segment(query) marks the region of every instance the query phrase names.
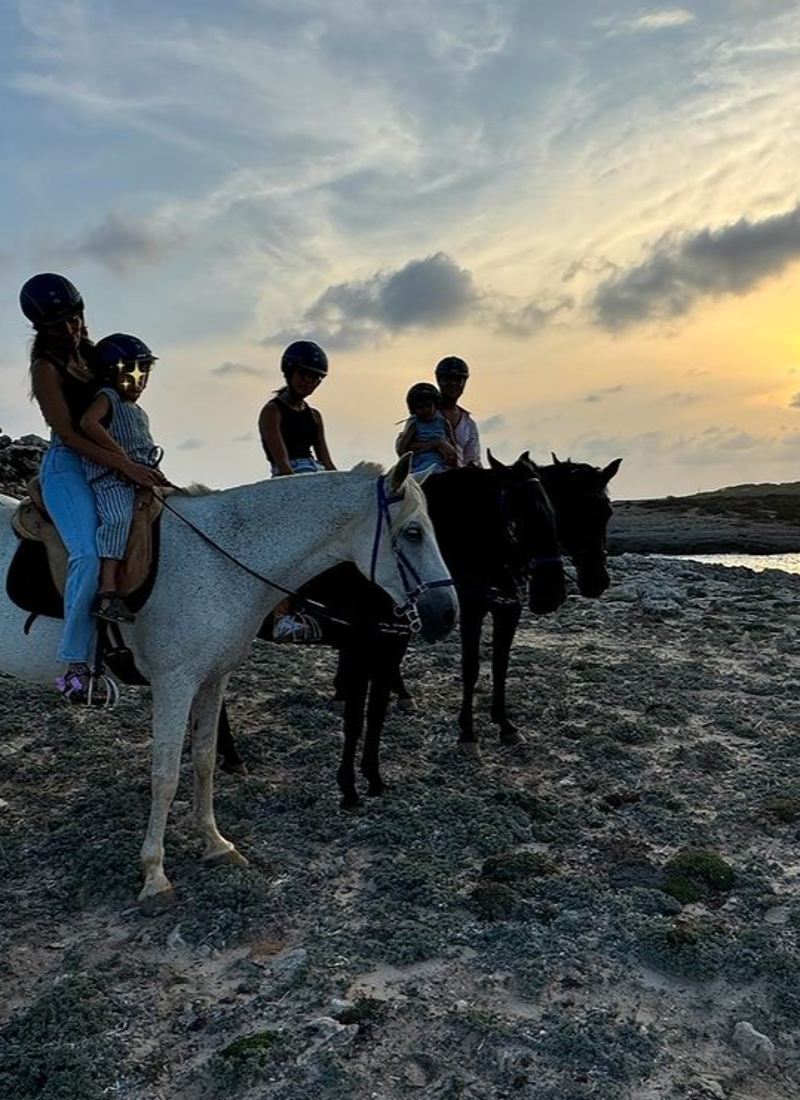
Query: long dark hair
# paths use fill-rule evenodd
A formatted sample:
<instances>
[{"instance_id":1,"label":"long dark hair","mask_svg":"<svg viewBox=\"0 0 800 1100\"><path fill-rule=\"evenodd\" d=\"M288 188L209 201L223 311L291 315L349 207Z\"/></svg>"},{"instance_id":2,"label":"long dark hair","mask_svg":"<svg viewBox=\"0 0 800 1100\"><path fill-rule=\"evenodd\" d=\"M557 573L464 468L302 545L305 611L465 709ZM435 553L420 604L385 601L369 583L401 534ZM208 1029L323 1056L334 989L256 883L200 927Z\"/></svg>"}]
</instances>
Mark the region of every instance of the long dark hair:
<instances>
[{"instance_id":1,"label":"long dark hair","mask_svg":"<svg viewBox=\"0 0 800 1100\"><path fill-rule=\"evenodd\" d=\"M85 321L82 321L81 338L76 351L65 353L63 344L55 340L42 329L35 329L28 345L29 363L30 387L29 397L33 400L33 366L37 360L44 359L50 362L54 362L66 368L73 359L81 358L89 364L89 357L93 343L89 337Z\"/></svg>"}]
</instances>

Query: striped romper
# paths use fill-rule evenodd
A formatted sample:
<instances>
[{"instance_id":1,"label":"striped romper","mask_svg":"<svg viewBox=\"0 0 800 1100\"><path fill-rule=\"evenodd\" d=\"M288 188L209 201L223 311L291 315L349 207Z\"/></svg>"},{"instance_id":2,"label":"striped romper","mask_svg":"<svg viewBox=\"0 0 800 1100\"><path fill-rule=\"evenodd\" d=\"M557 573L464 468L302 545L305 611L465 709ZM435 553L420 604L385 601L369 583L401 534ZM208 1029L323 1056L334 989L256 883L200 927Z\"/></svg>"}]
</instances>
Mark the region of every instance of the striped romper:
<instances>
[{"instance_id":1,"label":"striped romper","mask_svg":"<svg viewBox=\"0 0 800 1100\"><path fill-rule=\"evenodd\" d=\"M134 511L136 486L122 480L116 472L89 459L82 458L85 476L95 493L99 523L97 534L97 550L101 559L124 560ZM102 388L97 392L106 396L110 405L110 422L103 424L109 434L122 448L130 459L135 462L150 465L156 450L150 431L147 413L135 402L125 401L113 388Z\"/></svg>"}]
</instances>

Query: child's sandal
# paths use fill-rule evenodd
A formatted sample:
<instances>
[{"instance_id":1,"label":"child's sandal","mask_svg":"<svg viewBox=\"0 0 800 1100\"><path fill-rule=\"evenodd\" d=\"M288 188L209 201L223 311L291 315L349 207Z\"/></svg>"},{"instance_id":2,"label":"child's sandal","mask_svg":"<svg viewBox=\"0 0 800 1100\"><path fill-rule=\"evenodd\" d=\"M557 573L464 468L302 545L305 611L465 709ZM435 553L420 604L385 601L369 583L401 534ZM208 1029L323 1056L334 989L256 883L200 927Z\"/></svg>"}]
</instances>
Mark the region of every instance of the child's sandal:
<instances>
[{"instance_id":1,"label":"child's sandal","mask_svg":"<svg viewBox=\"0 0 800 1100\"><path fill-rule=\"evenodd\" d=\"M122 597L116 592L99 592L95 599L91 610L92 616L111 622L131 623L135 621L135 615L130 611Z\"/></svg>"}]
</instances>

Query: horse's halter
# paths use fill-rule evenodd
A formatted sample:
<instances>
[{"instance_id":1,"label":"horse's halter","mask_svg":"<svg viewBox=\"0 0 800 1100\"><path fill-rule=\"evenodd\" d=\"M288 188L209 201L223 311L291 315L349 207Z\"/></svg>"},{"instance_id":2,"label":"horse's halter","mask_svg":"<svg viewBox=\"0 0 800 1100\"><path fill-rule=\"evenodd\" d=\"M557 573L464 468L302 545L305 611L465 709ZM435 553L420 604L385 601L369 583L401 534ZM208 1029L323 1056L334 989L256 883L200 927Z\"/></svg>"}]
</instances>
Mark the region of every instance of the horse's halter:
<instances>
[{"instance_id":1,"label":"horse's halter","mask_svg":"<svg viewBox=\"0 0 800 1100\"><path fill-rule=\"evenodd\" d=\"M427 590L442 587L451 587L454 583L451 577L428 582L424 581L404 552L391 523L390 506L403 500L403 494L387 495L383 475L377 478L377 518L371 558L370 574L369 578L372 583L376 583L377 559L385 526L391 544L402 586L406 596L406 602L402 605L395 605L394 612L399 617L405 617L412 633L418 633L422 626L417 605L418 600Z\"/></svg>"}]
</instances>

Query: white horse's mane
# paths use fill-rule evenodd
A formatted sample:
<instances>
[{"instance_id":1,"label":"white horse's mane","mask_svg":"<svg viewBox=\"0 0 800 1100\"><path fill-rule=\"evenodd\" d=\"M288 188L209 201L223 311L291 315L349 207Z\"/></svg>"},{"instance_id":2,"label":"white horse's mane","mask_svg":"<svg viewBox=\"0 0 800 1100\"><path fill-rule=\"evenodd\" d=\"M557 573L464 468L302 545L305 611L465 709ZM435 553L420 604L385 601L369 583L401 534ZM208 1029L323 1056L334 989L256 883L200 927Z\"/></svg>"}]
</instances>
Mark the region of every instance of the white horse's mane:
<instances>
[{"instance_id":1,"label":"white horse's mane","mask_svg":"<svg viewBox=\"0 0 800 1100\"><path fill-rule=\"evenodd\" d=\"M162 491L162 495L166 496L171 495L188 496L192 497L208 495L220 491L211 488L203 483L194 482L185 487L175 486L170 486Z\"/></svg>"}]
</instances>

